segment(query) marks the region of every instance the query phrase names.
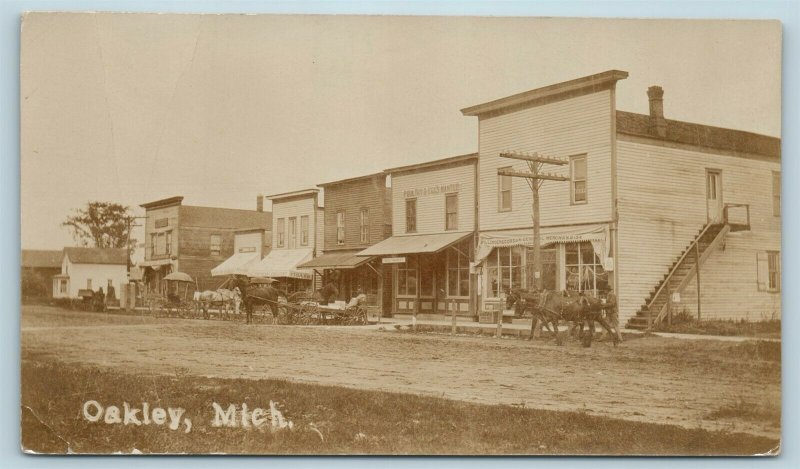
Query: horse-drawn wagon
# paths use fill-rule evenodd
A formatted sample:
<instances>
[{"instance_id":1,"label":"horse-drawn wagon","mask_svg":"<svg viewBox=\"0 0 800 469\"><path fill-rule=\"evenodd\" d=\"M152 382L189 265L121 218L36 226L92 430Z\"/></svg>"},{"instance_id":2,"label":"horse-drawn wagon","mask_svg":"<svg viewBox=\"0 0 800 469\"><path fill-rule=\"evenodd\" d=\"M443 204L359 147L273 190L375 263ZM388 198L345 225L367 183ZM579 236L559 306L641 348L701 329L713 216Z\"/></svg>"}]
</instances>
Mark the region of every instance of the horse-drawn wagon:
<instances>
[{"instance_id":1,"label":"horse-drawn wagon","mask_svg":"<svg viewBox=\"0 0 800 469\"><path fill-rule=\"evenodd\" d=\"M162 283L157 291L148 292L145 297L145 303L151 314L155 316L166 317L175 317L188 318L193 317L197 309L197 305L189 296L189 289L194 280L187 274L180 272L174 272L169 274L162 279ZM182 291L180 286L183 285Z\"/></svg>"}]
</instances>

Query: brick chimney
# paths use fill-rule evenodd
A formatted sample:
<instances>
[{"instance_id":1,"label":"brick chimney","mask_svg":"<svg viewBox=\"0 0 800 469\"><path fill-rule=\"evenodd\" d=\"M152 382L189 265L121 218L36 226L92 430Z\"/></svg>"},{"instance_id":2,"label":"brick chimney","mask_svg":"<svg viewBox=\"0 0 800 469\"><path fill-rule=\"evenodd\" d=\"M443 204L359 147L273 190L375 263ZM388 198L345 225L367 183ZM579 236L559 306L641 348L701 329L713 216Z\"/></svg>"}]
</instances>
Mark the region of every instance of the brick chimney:
<instances>
[{"instance_id":1,"label":"brick chimney","mask_svg":"<svg viewBox=\"0 0 800 469\"><path fill-rule=\"evenodd\" d=\"M649 102L649 107L651 122L651 131L661 137L666 137L667 129L667 124L664 117L663 102L663 89L659 86L650 86L647 91Z\"/></svg>"},{"instance_id":2,"label":"brick chimney","mask_svg":"<svg viewBox=\"0 0 800 469\"><path fill-rule=\"evenodd\" d=\"M264 206L263 208L264 202L264 198L263 194L258 194L257 197L256 206L256 210L259 212L263 212Z\"/></svg>"}]
</instances>

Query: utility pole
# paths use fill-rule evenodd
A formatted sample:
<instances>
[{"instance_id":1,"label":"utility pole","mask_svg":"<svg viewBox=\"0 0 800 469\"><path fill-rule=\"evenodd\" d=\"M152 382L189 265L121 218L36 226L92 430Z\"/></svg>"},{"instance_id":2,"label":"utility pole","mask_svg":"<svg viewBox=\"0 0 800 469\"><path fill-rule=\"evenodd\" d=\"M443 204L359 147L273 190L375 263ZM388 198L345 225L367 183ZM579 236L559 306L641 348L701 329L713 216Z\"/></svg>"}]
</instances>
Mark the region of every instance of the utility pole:
<instances>
[{"instance_id":1,"label":"utility pole","mask_svg":"<svg viewBox=\"0 0 800 469\"><path fill-rule=\"evenodd\" d=\"M131 265L131 260L130 260L132 252L131 245L131 231L133 227L138 227L143 225L138 225L134 224L136 219L147 219L145 217L130 216L126 218L127 223L126 244L128 252L127 259L127 272L130 273Z\"/></svg>"},{"instance_id":2,"label":"utility pole","mask_svg":"<svg viewBox=\"0 0 800 469\"><path fill-rule=\"evenodd\" d=\"M542 290L542 274L540 221L539 190L543 182L547 180L558 181L569 181L568 177L542 172L544 165L550 165L563 166L569 164L569 160L545 156L538 153L528 154L530 153L506 151L500 153L499 157L526 161L529 172L524 172L507 169L500 169L496 172L501 176L518 177L524 178L532 192L533 252L534 289Z\"/></svg>"}]
</instances>

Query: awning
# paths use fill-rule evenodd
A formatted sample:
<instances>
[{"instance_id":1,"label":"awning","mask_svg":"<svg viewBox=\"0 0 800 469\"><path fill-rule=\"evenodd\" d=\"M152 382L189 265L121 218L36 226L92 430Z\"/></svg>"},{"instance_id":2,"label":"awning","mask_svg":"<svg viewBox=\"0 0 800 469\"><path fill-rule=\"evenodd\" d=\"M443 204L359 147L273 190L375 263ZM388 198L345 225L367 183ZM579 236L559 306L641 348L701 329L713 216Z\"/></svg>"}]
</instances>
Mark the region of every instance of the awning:
<instances>
[{"instance_id":1,"label":"awning","mask_svg":"<svg viewBox=\"0 0 800 469\"><path fill-rule=\"evenodd\" d=\"M541 246L564 243L591 242L595 251L600 257L604 264L608 266L608 260L610 253L610 245L607 224L591 224L568 227L541 227L540 232ZM482 262L491 252L496 247L527 246L533 246L533 233L531 229L519 230L484 232L480 233L475 258L476 263Z\"/></svg>"},{"instance_id":2,"label":"awning","mask_svg":"<svg viewBox=\"0 0 800 469\"><path fill-rule=\"evenodd\" d=\"M362 256L358 255L358 251L351 251L335 252L324 253L324 254L298 266L299 268L318 269L352 269L362 265L374 258L370 256Z\"/></svg>"},{"instance_id":3,"label":"awning","mask_svg":"<svg viewBox=\"0 0 800 469\"><path fill-rule=\"evenodd\" d=\"M452 232L450 233L444 233L417 235L401 236L394 236L386 239L358 253L359 256L381 256L411 254L435 253L472 235L472 232Z\"/></svg>"},{"instance_id":4,"label":"awning","mask_svg":"<svg viewBox=\"0 0 800 469\"><path fill-rule=\"evenodd\" d=\"M246 274L250 277L269 277L273 278L278 277L302 279L312 279L312 270L298 269L298 266L310 260L313 256L313 251L310 249L277 249L272 251L259 262L254 264L248 269Z\"/></svg>"},{"instance_id":5,"label":"awning","mask_svg":"<svg viewBox=\"0 0 800 469\"><path fill-rule=\"evenodd\" d=\"M152 267L157 268L163 265L172 265L172 260L167 258L165 259L154 260L138 262L138 266L143 267Z\"/></svg>"},{"instance_id":6,"label":"awning","mask_svg":"<svg viewBox=\"0 0 800 469\"><path fill-rule=\"evenodd\" d=\"M246 275L249 267L253 266L260 258L260 254L256 252L238 252L233 255L217 266L210 270L212 277L218 276L237 275Z\"/></svg>"}]
</instances>

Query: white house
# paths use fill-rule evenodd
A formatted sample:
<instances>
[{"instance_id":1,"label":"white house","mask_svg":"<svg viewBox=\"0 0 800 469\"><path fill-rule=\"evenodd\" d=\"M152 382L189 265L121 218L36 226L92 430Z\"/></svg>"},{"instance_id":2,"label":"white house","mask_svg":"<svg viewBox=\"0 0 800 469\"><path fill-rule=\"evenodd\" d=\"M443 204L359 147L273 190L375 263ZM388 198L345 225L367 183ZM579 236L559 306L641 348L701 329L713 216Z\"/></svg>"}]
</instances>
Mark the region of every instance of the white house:
<instances>
[{"instance_id":1,"label":"white house","mask_svg":"<svg viewBox=\"0 0 800 469\"><path fill-rule=\"evenodd\" d=\"M95 291L101 286L107 295L110 287L113 287L117 298L122 286L128 282L127 266L128 262L128 255L125 248L89 248L67 247L63 249L61 274L53 276L53 298L79 298L79 290L88 289Z\"/></svg>"}]
</instances>

